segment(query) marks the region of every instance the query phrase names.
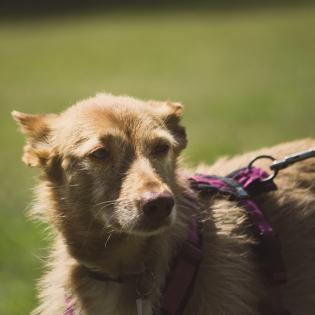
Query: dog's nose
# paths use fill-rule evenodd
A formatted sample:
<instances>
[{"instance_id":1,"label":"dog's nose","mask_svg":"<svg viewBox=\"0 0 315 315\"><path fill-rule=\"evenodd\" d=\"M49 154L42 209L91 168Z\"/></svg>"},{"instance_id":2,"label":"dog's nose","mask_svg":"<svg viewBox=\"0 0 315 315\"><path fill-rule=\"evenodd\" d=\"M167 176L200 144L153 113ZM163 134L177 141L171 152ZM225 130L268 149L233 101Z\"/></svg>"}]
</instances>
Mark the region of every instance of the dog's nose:
<instances>
[{"instance_id":1,"label":"dog's nose","mask_svg":"<svg viewBox=\"0 0 315 315\"><path fill-rule=\"evenodd\" d=\"M161 193L150 193L144 198L143 203L142 209L145 215L155 220L162 220L169 216L171 212L174 205L174 199L171 193L167 191L165 191Z\"/></svg>"}]
</instances>

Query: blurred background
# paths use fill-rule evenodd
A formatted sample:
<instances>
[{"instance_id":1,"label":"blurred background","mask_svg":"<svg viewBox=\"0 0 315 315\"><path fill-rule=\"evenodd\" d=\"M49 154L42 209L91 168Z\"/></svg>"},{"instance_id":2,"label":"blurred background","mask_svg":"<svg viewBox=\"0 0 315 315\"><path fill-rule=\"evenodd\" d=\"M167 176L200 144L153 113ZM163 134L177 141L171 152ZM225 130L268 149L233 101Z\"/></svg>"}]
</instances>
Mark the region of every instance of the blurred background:
<instances>
[{"instance_id":1,"label":"blurred background","mask_svg":"<svg viewBox=\"0 0 315 315\"><path fill-rule=\"evenodd\" d=\"M26 1L22 3L0 2L0 139L1 149L0 178L0 315L15 315L28 314L35 304L35 283L42 271L42 261L45 257L48 240L43 226L28 221L24 216L32 200L32 188L36 181L37 172L24 166L21 161L23 140L10 116L13 109L31 113L61 111L76 101L102 91L153 99L182 101L186 108L184 122L187 127L190 144L184 155L191 165L203 160L210 163L220 155L229 155L303 137L315 136L315 4L309 1L177 1L115 2L94 1L82 3L71 1Z\"/></svg>"}]
</instances>

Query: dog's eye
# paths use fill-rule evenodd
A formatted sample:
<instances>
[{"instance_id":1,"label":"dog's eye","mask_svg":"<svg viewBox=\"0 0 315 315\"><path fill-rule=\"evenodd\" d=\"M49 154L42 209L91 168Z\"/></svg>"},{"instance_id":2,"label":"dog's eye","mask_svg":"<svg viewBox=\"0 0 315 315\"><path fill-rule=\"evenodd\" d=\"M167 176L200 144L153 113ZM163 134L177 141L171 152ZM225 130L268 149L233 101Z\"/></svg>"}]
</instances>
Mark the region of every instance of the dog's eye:
<instances>
[{"instance_id":1,"label":"dog's eye","mask_svg":"<svg viewBox=\"0 0 315 315\"><path fill-rule=\"evenodd\" d=\"M170 147L168 144L164 143L159 143L161 144L157 144L154 148L152 153L154 154L152 155L158 156L162 156L166 155L169 151Z\"/></svg>"},{"instance_id":2,"label":"dog's eye","mask_svg":"<svg viewBox=\"0 0 315 315\"><path fill-rule=\"evenodd\" d=\"M91 157L101 160L107 159L109 156L109 151L104 148L100 148L98 149L97 149L90 154Z\"/></svg>"}]
</instances>

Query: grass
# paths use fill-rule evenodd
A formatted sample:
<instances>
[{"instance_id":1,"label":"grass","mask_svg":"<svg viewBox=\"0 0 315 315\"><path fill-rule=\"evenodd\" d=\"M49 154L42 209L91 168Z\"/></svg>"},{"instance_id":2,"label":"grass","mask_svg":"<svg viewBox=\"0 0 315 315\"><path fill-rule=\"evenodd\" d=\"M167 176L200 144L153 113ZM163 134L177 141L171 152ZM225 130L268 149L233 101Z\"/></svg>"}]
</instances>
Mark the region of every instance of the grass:
<instances>
[{"instance_id":1,"label":"grass","mask_svg":"<svg viewBox=\"0 0 315 315\"><path fill-rule=\"evenodd\" d=\"M92 95L98 91L108 91L118 94L128 94L144 98L181 100L186 106L185 123L189 132L190 145L185 154L192 163L202 160L210 162L219 155L231 154L301 137L314 136L315 98L314 88L315 76L315 5L301 8L276 8L259 10L218 11L148 12L139 14L118 12L111 14L78 15L73 17L1 22L0 27L0 133L1 153L0 174L1 178L0 207L0 315L27 314L35 305L35 280L39 277L46 244L45 235L41 228L25 219L25 210L31 199L31 188L34 184L36 171L28 169L20 162L23 141L10 117L10 111L14 109L27 112L57 112L79 99Z\"/></svg>"}]
</instances>

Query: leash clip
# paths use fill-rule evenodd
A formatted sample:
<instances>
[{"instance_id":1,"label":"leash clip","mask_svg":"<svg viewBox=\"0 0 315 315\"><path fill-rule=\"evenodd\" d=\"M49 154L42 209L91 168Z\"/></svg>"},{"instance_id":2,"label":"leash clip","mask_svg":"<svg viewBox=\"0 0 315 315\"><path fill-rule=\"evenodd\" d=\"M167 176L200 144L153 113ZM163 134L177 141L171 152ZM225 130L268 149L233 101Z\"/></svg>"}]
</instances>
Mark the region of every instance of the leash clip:
<instances>
[{"instance_id":1,"label":"leash clip","mask_svg":"<svg viewBox=\"0 0 315 315\"><path fill-rule=\"evenodd\" d=\"M273 162L272 165L269 167L272 169L272 173L267 177L263 179L261 179L261 182L265 182L264 183L273 181L273 179L277 176L279 169L275 168L274 170L271 166L274 165L277 161L273 156L267 155L262 155L255 157L248 165L248 169L251 169L256 161L262 159L267 159L272 161Z\"/></svg>"},{"instance_id":2,"label":"leash clip","mask_svg":"<svg viewBox=\"0 0 315 315\"><path fill-rule=\"evenodd\" d=\"M308 150L300 152L287 156L283 159L278 161L274 161L270 167L272 171L278 171L284 169L293 164L297 162L305 160L315 156L315 148L313 148Z\"/></svg>"}]
</instances>

